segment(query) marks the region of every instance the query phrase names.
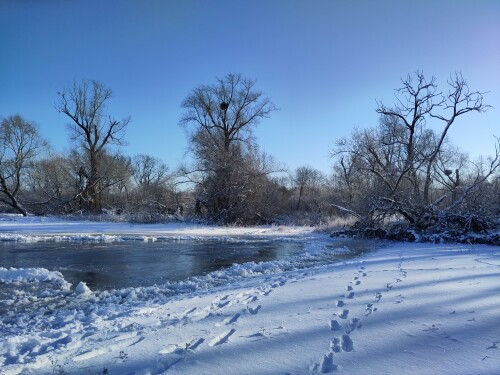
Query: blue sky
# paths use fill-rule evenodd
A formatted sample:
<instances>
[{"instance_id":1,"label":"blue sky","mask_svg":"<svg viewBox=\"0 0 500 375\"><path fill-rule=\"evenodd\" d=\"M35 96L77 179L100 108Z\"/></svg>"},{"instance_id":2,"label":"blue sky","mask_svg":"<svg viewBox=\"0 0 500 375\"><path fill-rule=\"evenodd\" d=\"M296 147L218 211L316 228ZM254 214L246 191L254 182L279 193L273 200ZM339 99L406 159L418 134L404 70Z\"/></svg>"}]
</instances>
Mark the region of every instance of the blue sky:
<instances>
[{"instance_id":1,"label":"blue sky","mask_svg":"<svg viewBox=\"0 0 500 375\"><path fill-rule=\"evenodd\" d=\"M119 119L129 115L133 118L125 136L129 144L123 151L130 155L144 153L161 158L173 169L186 158L186 134L178 124L181 112L180 103L198 84L208 84L230 72L257 79L257 87L271 97L280 110L260 124L256 133L261 148L292 169L305 165L329 172L331 164L328 155L335 140L350 133L354 127L362 128L377 125L376 99L383 100L385 104L394 104L394 89L400 86L400 78L420 68L429 77L434 75L443 86L450 74L460 70L473 90L490 91L485 101L495 107L484 114L461 117L450 133L452 141L473 156L491 154L493 150L493 134L500 135L500 1L333 1L257 0L247 1L77 0L0 0L0 117L18 113L39 124L42 134L59 152L69 149L69 138L65 126L67 120L53 108L58 92L75 79L97 79L114 91L110 112Z\"/></svg>"}]
</instances>

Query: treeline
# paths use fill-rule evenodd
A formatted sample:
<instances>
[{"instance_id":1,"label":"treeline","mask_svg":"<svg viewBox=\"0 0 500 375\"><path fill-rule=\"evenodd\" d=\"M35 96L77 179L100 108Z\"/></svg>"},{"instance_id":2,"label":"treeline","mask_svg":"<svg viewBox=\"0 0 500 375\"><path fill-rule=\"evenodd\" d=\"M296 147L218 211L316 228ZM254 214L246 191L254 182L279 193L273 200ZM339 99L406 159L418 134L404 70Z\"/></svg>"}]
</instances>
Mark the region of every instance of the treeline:
<instances>
[{"instance_id":1,"label":"treeline","mask_svg":"<svg viewBox=\"0 0 500 375\"><path fill-rule=\"evenodd\" d=\"M470 90L460 73L451 77L442 92L432 77L429 81L420 71L402 80L402 87L396 90L396 103L391 107L379 102L376 109L380 116L379 124L374 128L354 130L351 136L337 141L331 151L333 171L330 177L311 167L303 167L291 172L260 150L253 134L254 128L277 109L273 101L255 87L256 81L232 73L209 85L202 85L193 89L181 104L183 111L179 124L187 129L193 162L170 170L163 161L148 155L127 156L123 153L125 131L131 118L117 119L106 110L112 91L97 81L81 81L58 93L57 109L68 121L68 131L74 147L67 155L51 154L36 125L18 115L3 118L0 128L0 200L3 211L40 214L96 214L105 211L137 221L158 221L167 218L196 218L222 224L243 224L266 223L292 219L297 222L320 223L340 217L366 227L379 227L396 222L404 222L419 230L454 221L474 228L489 219L500 215L500 141L496 139L496 153L488 158L474 161L447 141L448 133L462 116L486 111L489 106L483 102L483 93Z\"/></svg>"}]
</instances>

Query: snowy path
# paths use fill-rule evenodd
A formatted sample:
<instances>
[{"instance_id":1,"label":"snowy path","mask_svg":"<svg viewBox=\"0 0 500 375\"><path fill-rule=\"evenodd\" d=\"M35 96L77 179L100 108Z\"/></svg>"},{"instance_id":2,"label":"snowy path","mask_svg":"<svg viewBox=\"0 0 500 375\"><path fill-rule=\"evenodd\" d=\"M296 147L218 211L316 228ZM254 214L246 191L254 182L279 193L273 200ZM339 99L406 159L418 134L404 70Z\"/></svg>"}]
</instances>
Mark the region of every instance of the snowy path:
<instances>
[{"instance_id":1,"label":"snowy path","mask_svg":"<svg viewBox=\"0 0 500 375\"><path fill-rule=\"evenodd\" d=\"M0 374L51 374L64 370L65 374L308 374L334 373L357 374L497 374L500 367L500 247L485 246L410 244L394 244L353 261L270 275L253 275L234 284L203 292L177 296L165 303L118 304L112 309L101 311L99 305L84 312L75 310L54 318L49 326L33 324L26 333L26 323L18 322L18 327L1 327L8 335L0 337ZM93 296L81 295L82 300Z\"/></svg>"}]
</instances>

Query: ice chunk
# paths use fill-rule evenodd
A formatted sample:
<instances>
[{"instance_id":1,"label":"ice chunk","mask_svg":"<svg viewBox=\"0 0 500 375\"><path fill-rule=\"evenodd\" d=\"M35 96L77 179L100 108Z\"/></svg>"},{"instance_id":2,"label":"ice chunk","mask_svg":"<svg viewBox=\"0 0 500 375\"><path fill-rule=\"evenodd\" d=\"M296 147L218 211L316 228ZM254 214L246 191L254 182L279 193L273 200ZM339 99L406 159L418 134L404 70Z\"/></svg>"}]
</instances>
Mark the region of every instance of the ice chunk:
<instances>
[{"instance_id":1,"label":"ice chunk","mask_svg":"<svg viewBox=\"0 0 500 375\"><path fill-rule=\"evenodd\" d=\"M92 292L85 282L81 281L80 281L78 285L76 286L75 291L77 294L82 295L87 295L92 293Z\"/></svg>"}]
</instances>

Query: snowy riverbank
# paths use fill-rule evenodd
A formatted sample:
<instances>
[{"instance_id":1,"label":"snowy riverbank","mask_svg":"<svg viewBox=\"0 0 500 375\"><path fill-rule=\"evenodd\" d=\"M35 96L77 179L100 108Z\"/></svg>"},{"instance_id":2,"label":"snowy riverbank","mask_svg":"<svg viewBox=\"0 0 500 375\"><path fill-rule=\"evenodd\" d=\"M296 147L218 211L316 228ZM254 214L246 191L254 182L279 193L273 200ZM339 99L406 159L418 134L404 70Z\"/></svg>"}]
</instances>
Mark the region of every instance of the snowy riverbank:
<instances>
[{"instance_id":1,"label":"snowy riverbank","mask_svg":"<svg viewBox=\"0 0 500 375\"><path fill-rule=\"evenodd\" d=\"M23 241L27 242L48 241L67 241L90 240L98 241L145 240L187 238L191 239L201 237L222 238L247 236L268 237L295 236L313 232L314 228L305 226L282 226L226 227L177 222L166 224L133 224L125 222L117 222L73 220L69 220L53 217L24 217L16 215L0 216L0 241Z\"/></svg>"},{"instance_id":2,"label":"snowy riverbank","mask_svg":"<svg viewBox=\"0 0 500 375\"><path fill-rule=\"evenodd\" d=\"M206 288L186 284L187 293L170 295L160 286L153 288L130 288L123 291L95 293L82 287L67 284L60 274L44 270L0 270L0 285L16 283L19 296L11 296L34 306L43 299L46 307L34 310L26 309L15 316L4 312L0 322L0 374L7 374L267 374L316 374L320 373L373 374L497 374L500 367L500 248L481 245L444 245L396 243L387 245L362 257L333 264L294 265L271 262L239 265L205 276ZM289 236L299 238L311 235L312 228L265 227L253 228L227 228L178 225L139 226L119 223L91 223L29 218L0 221L0 234L25 241L36 238L73 240L87 236L119 236L114 238L169 236L213 236L223 238L242 235ZM345 249L314 249L313 245L303 259L321 251L345 251ZM35 285L44 285L46 291L37 295L30 295ZM226 281L211 284L210 278Z\"/></svg>"}]
</instances>

